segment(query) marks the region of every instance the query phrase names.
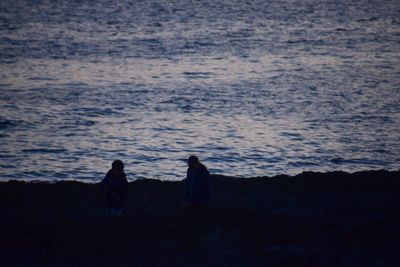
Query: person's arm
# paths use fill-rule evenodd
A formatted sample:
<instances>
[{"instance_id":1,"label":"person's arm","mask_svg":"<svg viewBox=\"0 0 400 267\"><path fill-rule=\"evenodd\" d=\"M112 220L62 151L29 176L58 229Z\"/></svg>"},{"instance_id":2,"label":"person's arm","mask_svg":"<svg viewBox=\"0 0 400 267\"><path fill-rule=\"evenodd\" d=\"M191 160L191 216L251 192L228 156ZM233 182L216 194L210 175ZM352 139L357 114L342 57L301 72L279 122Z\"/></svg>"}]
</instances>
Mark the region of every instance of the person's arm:
<instances>
[{"instance_id":1,"label":"person's arm","mask_svg":"<svg viewBox=\"0 0 400 267\"><path fill-rule=\"evenodd\" d=\"M128 182L125 174L124 173L123 184L122 189L122 193L123 197L125 197L127 193L128 187Z\"/></svg>"},{"instance_id":2,"label":"person's arm","mask_svg":"<svg viewBox=\"0 0 400 267\"><path fill-rule=\"evenodd\" d=\"M185 192L184 201L186 202L190 202L192 197L192 178L190 174L190 170L188 168L185 182Z\"/></svg>"},{"instance_id":3,"label":"person's arm","mask_svg":"<svg viewBox=\"0 0 400 267\"><path fill-rule=\"evenodd\" d=\"M110 171L108 171L105 176L100 183L100 185L103 187L101 188L105 188L109 182L110 176Z\"/></svg>"}]
</instances>

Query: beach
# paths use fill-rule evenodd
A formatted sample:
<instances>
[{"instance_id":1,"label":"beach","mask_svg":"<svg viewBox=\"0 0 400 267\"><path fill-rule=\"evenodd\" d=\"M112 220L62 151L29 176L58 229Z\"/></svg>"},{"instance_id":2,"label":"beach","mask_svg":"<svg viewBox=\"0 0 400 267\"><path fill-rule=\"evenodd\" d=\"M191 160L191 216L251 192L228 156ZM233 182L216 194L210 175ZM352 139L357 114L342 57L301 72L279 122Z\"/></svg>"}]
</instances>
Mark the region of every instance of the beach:
<instances>
[{"instance_id":1,"label":"beach","mask_svg":"<svg viewBox=\"0 0 400 267\"><path fill-rule=\"evenodd\" d=\"M400 229L399 225L400 197L400 171L368 171L354 173L336 172L321 173L307 172L294 176L281 175L272 177L236 178L217 175L212 176L212 192L209 206L200 208L183 208L184 182L176 182L142 179L129 183L128 195L122 216L111 217L104 215L104 198L100 185L69 181L51 183L10 181L0 183L0 266L194 266L400 266Z\"/></svg>"},{"instance_id":2,"label":"beach","mask_svg":"<svg viewBox=\"0 0 400 267\"><path fill-rule=\"evenodd\" d=\"M61 1L1 0L0 8L0 267L183 267L348 266L400 266L400 19L400 0L272 0L168 1L164 0L118 1L90 0ZM184 206L185 176L191 154L197 156L212 175L210 203L205 207ZM120 217L106 214L104 189L99 183L116 160L122 161L128 183L128 194ZM116 206L124 189L110 186L110 198ZM198 195L208 196L208 181L202 183L207 190ZM193 196L202 191L193 186Z\"/></svg>"}]
</instances>

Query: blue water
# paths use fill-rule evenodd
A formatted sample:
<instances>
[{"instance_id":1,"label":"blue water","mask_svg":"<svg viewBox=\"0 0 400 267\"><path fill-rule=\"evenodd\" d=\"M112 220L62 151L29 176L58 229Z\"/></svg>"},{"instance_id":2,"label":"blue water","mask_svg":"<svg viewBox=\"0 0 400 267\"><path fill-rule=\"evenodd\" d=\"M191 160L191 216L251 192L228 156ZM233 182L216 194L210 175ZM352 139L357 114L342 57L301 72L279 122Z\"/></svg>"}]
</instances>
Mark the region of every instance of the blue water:
<instances>
[{"instance_id":1,"label":"blue water","mask_svg":"<svg viewBox=\"0 0 400 267\"><path fill-rule=\"evenodd\" d=\"M0 179L49 180L73 179L91 182L102 178L114 159L124 160L129 179L150 178L165 180L180 180L184 178L186 166L183 160L192 154L197 154L213 173L246 177L263 175L296 174L305 171L354 171L376 169L400 170L400 2L396 0L220 0L175 0L110 1L102 0L57 1L1 0L0 9Z\"/></svg>"}]
</instances>

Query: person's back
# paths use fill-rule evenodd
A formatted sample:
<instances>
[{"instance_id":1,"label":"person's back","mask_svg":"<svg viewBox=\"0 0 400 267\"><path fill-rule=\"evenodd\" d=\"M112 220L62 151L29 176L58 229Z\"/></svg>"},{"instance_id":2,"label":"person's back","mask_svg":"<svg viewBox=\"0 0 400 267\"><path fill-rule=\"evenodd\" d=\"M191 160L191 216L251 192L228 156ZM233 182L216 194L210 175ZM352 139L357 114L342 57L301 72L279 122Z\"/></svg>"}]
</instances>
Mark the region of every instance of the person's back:
<instances>
[{"instance_id":1,"label":"person's back","mask_svg":"<svg viewBox=\"0 0 400 267\"><path fill-rule=\"evenodd\" d=\"M202 206L207 205L209 200L210 194L210 174L206 167L199 161L197 157L191 156L188 161L189 167L187 171L186 185L185 200L186 204L190 206Z\"/></svg>"},{"instance_id":2,"label":"person's back","mask_svg":"<svg viewBox=\"0 0 400 267\"><path fill-rule=\"evenodd\" d=\"M107 213L112 214L121 214L122 210L121 210L124 203L127 191L127 186L128 184L124 170L124 166L121 160L115 160L112 165L112 169L109 170L104 178L101 183L105 189L106 197Z\"/></svg>"}]
</instances>

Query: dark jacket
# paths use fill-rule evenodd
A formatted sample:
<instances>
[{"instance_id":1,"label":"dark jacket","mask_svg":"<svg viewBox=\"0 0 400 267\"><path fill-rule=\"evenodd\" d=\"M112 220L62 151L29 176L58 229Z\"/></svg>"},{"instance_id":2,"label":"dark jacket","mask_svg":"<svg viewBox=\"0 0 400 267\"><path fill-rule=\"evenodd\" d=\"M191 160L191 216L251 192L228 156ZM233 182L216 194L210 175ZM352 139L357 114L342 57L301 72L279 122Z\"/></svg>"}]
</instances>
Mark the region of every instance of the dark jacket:
<instances>
[{"instance_id":1,"label":"dark jacket","mask_svg":"<svg viewBox=\"0 0 400 267\"><path fill-rule=\"evenodd\" d=\"M206 167L202 164L201 164L195 168L188 168L187 172L186 183L185 202L194 205L204 205L208 203L210 195L210 185L211 183L210 174Z\"/></svg>"},{"instance_id":2,"label":"dark jacket","mask_svg":"<svg viewBox=\"0 0 400 267\"><path fill-rule=\"evenodd\" d=\"M121 208L124 202L127 191L128 181L127 183L126 175L123 170L121 171L113 169L110 169L101 183L102 184L106 194L106 200L107 206L115 208Z\"/></svg>"}]
</instances>

